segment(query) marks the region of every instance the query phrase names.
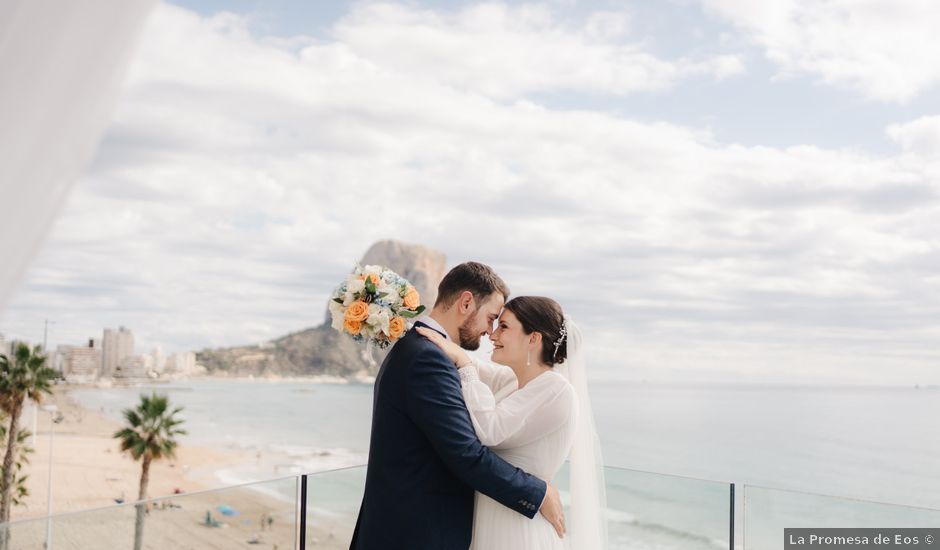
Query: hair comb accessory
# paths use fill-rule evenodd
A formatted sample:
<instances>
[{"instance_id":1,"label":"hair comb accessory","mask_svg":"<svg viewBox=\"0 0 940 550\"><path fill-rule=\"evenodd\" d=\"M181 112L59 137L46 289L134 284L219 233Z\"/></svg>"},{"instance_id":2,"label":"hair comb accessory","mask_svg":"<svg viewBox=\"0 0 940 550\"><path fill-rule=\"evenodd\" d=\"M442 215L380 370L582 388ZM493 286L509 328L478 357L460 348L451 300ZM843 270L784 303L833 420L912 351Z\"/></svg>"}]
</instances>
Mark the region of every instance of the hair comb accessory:
<instances>
[{"instance_id":1,"label":"hair comb accessory","mask_svg":"<svg viewBox=\"0 0 940 550\"><path fill-rule=\"evenodd\" d=\"M565 340L567 335L567 331L565 326L563 325L560 330L560 336L554 343L554 347L555 349L553 355L553 360L557 356L558 350L560 346Z\"/></svg>"}]
</instances>

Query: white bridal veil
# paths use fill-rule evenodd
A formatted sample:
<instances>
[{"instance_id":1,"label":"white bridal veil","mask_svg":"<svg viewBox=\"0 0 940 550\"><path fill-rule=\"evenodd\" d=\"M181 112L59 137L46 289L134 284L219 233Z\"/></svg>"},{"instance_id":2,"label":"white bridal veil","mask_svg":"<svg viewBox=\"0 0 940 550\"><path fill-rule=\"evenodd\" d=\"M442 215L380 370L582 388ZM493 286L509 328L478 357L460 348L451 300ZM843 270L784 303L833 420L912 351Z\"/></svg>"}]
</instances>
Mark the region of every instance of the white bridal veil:
<instances>
[{"instance_id":1,"label":"white bridal veil","mask_svg":"<svg viewBox=\"0 0 940 550\"><path fill-rule=\"evenodd\" d=\"M567 359L555 369L569 380L576 393L578 405L576 429L569 462L569 481L570 505L567 540L568 547L574 550L603 550L607 548L607 532L606 495L602 454L596 430L587 383L586 361L582 344L582 335L576 324L566 315L565 324L567 336Z\"/></svg>"},{"instance_id":2,"label":"white bridal veil","mask_svg":"<svg viewBox=\"0 0 940 550\"><path fill-rule=\"evenodd\" d=\"M71 186L91 157L108 122L126 69L154 0L1 0L0 5L0 155L0 256L4 259L0 273L0 312L4 308L16 284L42 243Z\"/></svg>"}]
</instances>

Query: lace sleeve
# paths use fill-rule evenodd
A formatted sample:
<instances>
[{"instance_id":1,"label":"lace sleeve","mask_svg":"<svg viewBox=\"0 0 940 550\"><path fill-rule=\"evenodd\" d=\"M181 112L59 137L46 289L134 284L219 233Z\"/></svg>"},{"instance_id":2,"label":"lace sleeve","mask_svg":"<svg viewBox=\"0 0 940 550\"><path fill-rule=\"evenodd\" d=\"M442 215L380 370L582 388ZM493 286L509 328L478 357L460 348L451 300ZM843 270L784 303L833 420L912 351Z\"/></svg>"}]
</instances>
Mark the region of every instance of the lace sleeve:
<instances>
[{"instance_id":1,"label":"lace sleeve","mask_svg":"<svg viewBox=\"0 0 940 550\"><path fill-rule=\"evenodd\" d=\"M463 394L476 433L483 444L497 449L518 447L545 436L561 427L570 417L574 404L575 397L572 389L563 378L549 374L545 374L498 402L489 386L482 382L475 364L459 369Z\"/></svg>"}]
</instances>

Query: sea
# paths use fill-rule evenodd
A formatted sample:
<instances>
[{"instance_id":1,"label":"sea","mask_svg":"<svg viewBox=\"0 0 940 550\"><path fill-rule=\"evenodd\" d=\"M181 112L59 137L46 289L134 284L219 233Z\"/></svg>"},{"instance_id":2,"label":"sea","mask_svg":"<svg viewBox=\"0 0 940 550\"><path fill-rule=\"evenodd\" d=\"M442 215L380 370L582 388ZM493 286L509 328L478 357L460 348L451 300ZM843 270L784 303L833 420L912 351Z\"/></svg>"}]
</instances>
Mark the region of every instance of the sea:
<instances>
[{"instance_id":1,"label":"sea","mask_svg":"<svg viewBox=\"0 0 940 550\"><path fill-rule=\"evenodd\" d=\"M782 548L779 526L819 526L934 526L940 525L940 388L924 387L705 384L611 381L592 381L590 393L604 456L611 548L663 550L728 548L733 536L736 546L749 539L748 548ZM155 391L168 395L174 405L182 406L187 434L181 443L242 451L254 458L243 465L211 472L220 487L308 472L320 472L367 462L373 387L368 384L329 384L292 381L202 379L128 388L81 388L70 392L81 405L120 421L122 410L135 404L140 394ZM354 494L324 495L324 502L345 502L342 513L354 514L360 497L348 484L337 484L335 490ZM567 476L562 471L556 481L566 498ZM730 529L732 483L734 487L734 530Z\"/></svg>"}]
</instances>

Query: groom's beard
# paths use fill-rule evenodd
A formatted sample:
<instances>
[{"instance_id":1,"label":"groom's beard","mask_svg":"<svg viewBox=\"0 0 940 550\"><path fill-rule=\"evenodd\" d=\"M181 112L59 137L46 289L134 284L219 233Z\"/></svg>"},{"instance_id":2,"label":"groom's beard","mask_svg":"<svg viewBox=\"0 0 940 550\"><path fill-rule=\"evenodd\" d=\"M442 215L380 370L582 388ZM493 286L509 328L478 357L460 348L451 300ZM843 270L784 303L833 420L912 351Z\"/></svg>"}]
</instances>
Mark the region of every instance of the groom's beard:
<instances>
[{"instance_id":1,"label":"groom's beard","mask_svg":"<svg viewBox=\"0 0 940 550\"><path fill-rule=\"evenodd\" d=\"M458 329L459 344L463 349L471 351L477 350L479 348L481 335L480 333L475 333L471 328L475 315L473 315L462 324Z\"/></svg>"}]
</instances>

